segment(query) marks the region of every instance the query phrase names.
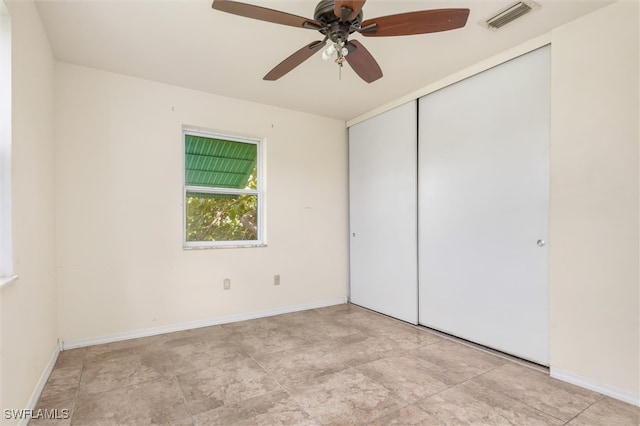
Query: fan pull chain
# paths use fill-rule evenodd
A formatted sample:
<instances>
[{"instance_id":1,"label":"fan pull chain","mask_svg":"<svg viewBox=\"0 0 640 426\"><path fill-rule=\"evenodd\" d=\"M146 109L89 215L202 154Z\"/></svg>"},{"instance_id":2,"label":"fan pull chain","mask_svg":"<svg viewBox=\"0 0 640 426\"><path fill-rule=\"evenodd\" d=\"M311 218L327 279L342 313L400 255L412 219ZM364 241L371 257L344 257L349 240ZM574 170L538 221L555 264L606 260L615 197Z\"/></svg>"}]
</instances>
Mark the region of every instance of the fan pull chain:
<instances>
[{"instance_id":1,"label":"fan pull chain","mask_svg":"<svg viewBox=\"0 0 640 426\"><path fill-rule=\"evenodd\" d=\"M339 69L339 80L341 80L341 71L345 60L344 56L340 55L335 61L338 65Z\"/></svg>"}]
</instances>

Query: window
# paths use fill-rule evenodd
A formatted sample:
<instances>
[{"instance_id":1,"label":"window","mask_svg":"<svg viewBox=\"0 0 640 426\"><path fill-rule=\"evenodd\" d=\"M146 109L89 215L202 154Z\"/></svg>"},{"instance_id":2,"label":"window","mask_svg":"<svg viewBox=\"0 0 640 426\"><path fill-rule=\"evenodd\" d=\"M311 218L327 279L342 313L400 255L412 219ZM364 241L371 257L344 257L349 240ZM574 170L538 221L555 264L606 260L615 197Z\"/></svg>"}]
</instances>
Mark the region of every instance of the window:
<instances>
[{"instance_id":1,"label":"window","mask_svg":"<svg viewBox=\"0 0 640 426\"><path fill-rule=\"evenodd\" d=\"M261 141L257 140L184 130L184 163L185 167L184 180L184 247L230 247L263 245L263 239L261 157Z\"/></svg>"},{"instance_id":2,"label":"window","mask_svg":"<svg viewBox=\"0 0 640 426\"><path fill-rule=\"evenodd\" d=\"M11 79L11 19L4 2L0 0L0 287L11 282L17 277L13 276L12 245L12 221L11 214L12 210L11 183L11 143L12 139L11 126L11 104L12 100L11 93L12 84Z\"/></svg>"}]
</instances>

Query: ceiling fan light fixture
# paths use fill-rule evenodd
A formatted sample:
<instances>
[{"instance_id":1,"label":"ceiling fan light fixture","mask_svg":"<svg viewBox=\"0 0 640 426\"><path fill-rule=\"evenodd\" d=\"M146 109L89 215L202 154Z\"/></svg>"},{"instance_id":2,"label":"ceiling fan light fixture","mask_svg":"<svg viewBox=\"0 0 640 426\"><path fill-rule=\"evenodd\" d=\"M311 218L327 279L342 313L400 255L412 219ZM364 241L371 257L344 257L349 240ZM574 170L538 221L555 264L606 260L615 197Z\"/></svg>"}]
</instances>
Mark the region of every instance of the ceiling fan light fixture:
<instances>
[{"instance_id":1,"label":"ceiling fan light fixture","mask_svg":"<svg viewBox=\"0 0 640 426\"><path fill-rule=\"evenodd\" d=\"M513 4L503 10L490 18L482 22L481 24L491 30L496 31L508 24L532 11L539 9L541 7L539 4L532 1L520 1Z\"/></svg>"},{"instance_id":2,"label":"ceiling fan light fixture","mask_svg":"<svg viewBox=\"0 0 640 426\"><path fill-rule=\"evenodd\" d=\"M322 52L322 59L326 61L327 60L331 58L336 52L336 49L333 43L331 43L327 49Z\"/></svg>"}]
</instances>

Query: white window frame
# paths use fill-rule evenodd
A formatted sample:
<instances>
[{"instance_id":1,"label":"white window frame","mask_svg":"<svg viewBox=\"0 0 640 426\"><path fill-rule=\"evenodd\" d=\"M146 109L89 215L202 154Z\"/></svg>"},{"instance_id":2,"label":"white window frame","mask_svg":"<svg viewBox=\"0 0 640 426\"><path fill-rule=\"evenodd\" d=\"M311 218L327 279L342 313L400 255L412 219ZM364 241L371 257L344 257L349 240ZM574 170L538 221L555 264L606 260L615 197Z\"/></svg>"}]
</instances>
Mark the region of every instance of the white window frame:
<instances>
[{"instance_id":1,"label":"white window frame","mask_svg":"<svg viewBox=\"0 0 640 426\"><path fill-rule=\"evenodd\" d=\"M264 193L264 177L263 148L264 140L254 138L235 136L189 128L184 128L182 133L183 173L183 249L192 249L223 248L256 247L262 247L266 246L265 236ZM197 186L190 186L186 185L186 135L197 136L214 139L220 139L235 142L247 143L256 145L257 149L257 157L256 161L257 169L257 190L221 188L217 188ZM187 241L186 232L187 221L186 200L187 192L195 192L217 194L252 195L257 196L257 240L212 241Z\"/></svg>"},{"instance_id":2,"label":"white window frame","mask_svg":"<svg viewBox=\"0 0 640 426\"><path fill-rule=\"evenodd\" d=\"M13 269L12 207L11 155L12 137L11 125L12 121L11 110L12 99L11 56L11 18L4 1L0 0L0 287L9 284L17 279Z\"/></svg>"}]
</instances>

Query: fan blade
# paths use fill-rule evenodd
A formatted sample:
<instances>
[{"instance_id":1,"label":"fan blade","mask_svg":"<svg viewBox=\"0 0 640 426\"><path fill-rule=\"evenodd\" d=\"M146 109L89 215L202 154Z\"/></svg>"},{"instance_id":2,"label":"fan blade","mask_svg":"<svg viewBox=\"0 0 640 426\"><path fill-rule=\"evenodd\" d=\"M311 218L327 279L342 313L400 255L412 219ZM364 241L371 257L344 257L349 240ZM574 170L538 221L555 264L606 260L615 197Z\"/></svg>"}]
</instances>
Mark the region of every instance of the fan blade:
<instances>
[{"instance_id":1,"label":"fan blade","mask_svg":"<svg viewBox=\"0 0 640 426\"><path fill-rule=\"evenodd\" d=\"M336 0L334 7L334 14L338 17L343 21L351 21L356 18L361 11L363 7L366 0ZM351 11L347 14L343 14L343 7Z\"/></svg>"},{"instance_id":2,"label":"fan blade","mask_svg":"<svg viewBox=\"0 0 640 426\"><path fill-rule=\"evenodd\" d=\"M323 27L321 23L317 21L280 11L229 0L213 0L212 8L218 10L241 16L269 22L296 27L308 28L317 30Z\"/></svg>"},{"instance_id":3,"label":"fan blade","mask_svg":"<svg viewBox=\"0 0 640 426\"><path fill-rule=\"evenodd\" d=\"M323 48L326 44L326 40L322 41L315 41L305 46L294 53L279 64L263 77L264 80L274 81L285 75L306 60Z\"/></svg>"},{"instance_id":4,"label":"fan blade","mask_svg":"<svg viewBox=\"0 0 640 426\"><path fill-rule=\"evenodd\" d=\"M344 57L352 68L362 79L368 83L375 81L383 76L382 70L376 61L367 49L360 43L356 40L348 41L346 45L349 53Z\"/></svg>"},{"instance_id":5,"label":"fan blade","mask_svg":"<svg viewBox=\"0 0 640 426\"><path fill-rule=\"evenodd\" d=\"M465 27L469 13L469 9L437 9L433 10L418 11L380 17L364 21L361 25L362 30L361 34L368 37L385 36L396 36L422 34L444 31ZM370 29L365 28L372 25L374 26Z\"/></svg>"}]
</instances>

